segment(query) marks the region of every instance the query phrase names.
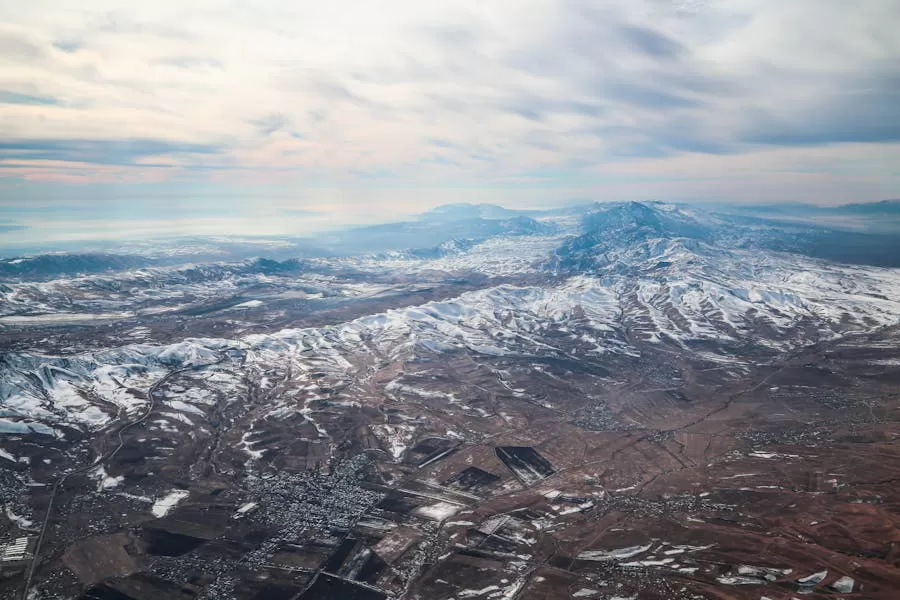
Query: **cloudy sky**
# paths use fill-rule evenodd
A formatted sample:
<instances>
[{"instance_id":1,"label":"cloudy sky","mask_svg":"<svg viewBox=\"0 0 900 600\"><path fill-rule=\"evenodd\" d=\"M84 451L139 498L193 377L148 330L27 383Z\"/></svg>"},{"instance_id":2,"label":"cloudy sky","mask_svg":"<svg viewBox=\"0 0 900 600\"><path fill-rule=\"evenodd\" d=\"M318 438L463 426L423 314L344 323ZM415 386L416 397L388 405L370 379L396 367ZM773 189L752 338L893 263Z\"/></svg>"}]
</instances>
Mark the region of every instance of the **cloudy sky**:
<instances>
[{"instance_id":1,"label":"cloudy sky","mask_svg":"<svg viewBox=\"0 0 900 600\"><path fill-rule=\"evenodd\" d=\"M161 0L138 2L126 0L0 0L0 235L11 241L173 233L300 233L337 224L391 219L447 202L495 202L511 206L548 206L588 200L642 199L840 203L900 197L900 3L896 0L373 0Z\"/></svg>"}]
</instances>

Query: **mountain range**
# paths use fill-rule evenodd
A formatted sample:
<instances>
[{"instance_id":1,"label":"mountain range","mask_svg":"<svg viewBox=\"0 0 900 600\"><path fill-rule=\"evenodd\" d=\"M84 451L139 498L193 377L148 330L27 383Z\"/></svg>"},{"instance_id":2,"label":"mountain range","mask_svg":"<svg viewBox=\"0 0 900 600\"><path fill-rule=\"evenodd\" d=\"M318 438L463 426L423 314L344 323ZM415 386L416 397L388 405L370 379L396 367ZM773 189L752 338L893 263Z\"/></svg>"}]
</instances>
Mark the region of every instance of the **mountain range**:
<instances>
[{"instance_id":1,"label":"mountain range","mask_svg":"<svg viewBox=\"0 0 900 600\"><path fill-rule=\"evenodd\" d=\"M896 390L900 379L900 255L882 233L658 202L623 202L547 211L516 211L492 205L450 205L407 222L360 228L311 240L275 239L249 246L221 240L171 241L148 252L60 253L0 260L0 461L7 536L32 536L35 540L34 598L373 598L537 598L650 599L836 597L890 599L900 582L893 554L900 469L895 443L900 429ZM0 579L0 593L17 594L21 581ZM896 206L885 203L855 213L880 215Z\"/></svg>"}]
</instances>

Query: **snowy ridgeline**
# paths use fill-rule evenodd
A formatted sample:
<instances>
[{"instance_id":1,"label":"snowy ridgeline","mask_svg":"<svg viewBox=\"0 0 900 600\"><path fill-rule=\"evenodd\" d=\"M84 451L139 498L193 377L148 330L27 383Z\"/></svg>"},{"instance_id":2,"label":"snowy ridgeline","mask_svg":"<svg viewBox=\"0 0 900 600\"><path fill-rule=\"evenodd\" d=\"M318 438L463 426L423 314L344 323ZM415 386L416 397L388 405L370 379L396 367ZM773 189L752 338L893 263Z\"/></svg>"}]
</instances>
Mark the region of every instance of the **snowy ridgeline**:
<instances>
[{"instance_id":1,"label":"snowy ridgeline","mask_svg":"<svg viewBox=\"0 0 900 600\"><path fill-rule=\"evenodd\" d=\"M174 370L192 368L209 379L200 386L176 390L167 396L168 407L184 421L203 414L211 388L232 395L239 386L242 368L262 372L289 357L338 380L356 376L354 358L373 350L396 359L412 357L419 348L437 352L466 348L469 352L493 355L598 356L609 354L639 356L643 342L681 345L697 339L720 343L719 358L739 362L748 358L729 354L728 342L751 342L778 352L812 341L800 337L799 323L823 339L898 323L900 315L900 274L897 270L836 265L792 255L760 252L723 251L710 258L691 245L667 239L650 239L632 253L629 273L597 271L559 279L544 277L541 284L495 286L466 293L452 299L378 313L329 327L292 329L236 339L189 339L173 345L130 344L114 349L79 354L65 358L28 353L8 353L0 368L0 432L59 435L61 424L87 429L102 428L118 416L143 411L150 388ZM430 263L443 266L452 261L510 260L518 270L551 244L527 238L492 240L460 257L440 258ZM515 258L511 246L523 244L523 251ZM491 255L489 250L503 247L503 253Z\"/></svg>"}]
</instances>

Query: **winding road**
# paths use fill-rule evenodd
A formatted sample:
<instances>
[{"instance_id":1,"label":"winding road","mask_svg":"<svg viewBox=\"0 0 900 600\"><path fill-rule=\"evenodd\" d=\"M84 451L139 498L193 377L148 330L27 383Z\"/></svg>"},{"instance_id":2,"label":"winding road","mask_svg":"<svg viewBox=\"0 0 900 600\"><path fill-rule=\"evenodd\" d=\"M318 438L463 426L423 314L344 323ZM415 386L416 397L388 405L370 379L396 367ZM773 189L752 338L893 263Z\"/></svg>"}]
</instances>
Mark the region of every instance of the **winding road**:
<instances>
[{"instance_id":1,"label":"winding road","mask_svg":"<svg viewBox=\"0 0 900 600\"><path fill-rule=\"evenodd\" d=\"M49 522L53 512L53 508L58 491L70 476L84 473L115 457L124 446L125 441L123 436L127 431L148 419L155 409L158 389L173 377L195 367L187 367L170 371L150 387L148 391L149 402L146 409L138 418L120 425L116 433L118 442L112 450L103 454L89 464L66 472L56 479L53 485L45 514L21 595L21 600L27 600L33 577L40 556L40 552Z\"/></svg>"}]
</instances>

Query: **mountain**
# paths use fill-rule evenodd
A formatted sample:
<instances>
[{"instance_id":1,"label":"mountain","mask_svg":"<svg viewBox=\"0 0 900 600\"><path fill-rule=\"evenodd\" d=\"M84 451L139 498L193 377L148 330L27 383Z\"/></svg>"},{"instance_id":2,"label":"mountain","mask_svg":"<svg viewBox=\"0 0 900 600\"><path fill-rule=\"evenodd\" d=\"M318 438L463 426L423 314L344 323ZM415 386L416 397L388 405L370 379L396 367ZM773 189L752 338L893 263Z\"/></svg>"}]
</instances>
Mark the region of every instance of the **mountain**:
<instances>
[{"instance_id":1,"label":"mountain","mask_svg":"<svg viewBox=\"0 0 900 600\"><path fill-rule=\"evenodd\" d=\"M888 215L900 215L900 199L893 199L870 203L849 204L838 206L832 209L835 212L847 214Z\"/></svg>"},{"instance_id":2,"label":"mountain","mask_svg":"<svg viewBox=\"0 0 900 600\"><path fill-rule=\"evenodd\" d=\"M720 213L753 215L760 216L805 216L810 217L840 214L873 215L887 215L900 213L900 200L890 199L867 203L855 203L832 206L825 206L803 203L753 204L715 204L709 205L710 209Z\"/></svg>"},{"instance_id":3,"label":"mountain","mask_svg":"<svg viewBox=\"0 0 900 600\"><path fill-rule=\"evenodd\" d=\"M710 210L725 215L739 216L749 222L778 227L798 226L802 225L812 230L823 230L834 234L840 232L851 232L861 234L878 234L885 236L900 234L900 200L885 200L879 202L850 204L835 206L825 206L791 203L764 205L721 204L710 206ZM839 242L838 238L825 243L829 245ZM859 241L850 242L860 246Z\"/></svg>"},{"instance_id":4,"label":"mountain","mask_svg":"<svg viewBox=\"0 0 900 600\"><path fill-rule=\"evenodd\" d=\"M892 267L900 267L900 237L887 233L855 231L830 227L825 222L811 223L795 220L783 220L710 212L683 205L632 202L613 204L587 213L582 219L582 234L565 242L557 254L560 265L580 270L602 262L627 266L619 261L623 252L647 251L647 242L655 240L680 240L682 244L695 250L702 247L712 257L723 249L757 249L798 254L844 263ZM861 205L860 214L867 213L869 205Z\"/></svg>"},{"instance_id":5,"label":"mountain","mask_svg":"<svg viewBox=\"0 0 900 600\"><path fill-rule=\"evenodd\" d=\"M481 204L459 203L442 205L419 215L419 220L445 222L478 219L508 219L523 215L522 211L511 210L495 204Z\"/></svg>"},{"instance_id":6,"label":"mountain","mask_svg":"<svg viewBox=\"0 0 900 600\"><path fill-rule=\"evenodd\" d=\"M559 230L551 223L544 223L523 215L485 218L462 215L454 209L449 209L447 218L441 213L428 213L420 220L363 227L319 238L319 245L333 253L348 255L396 250L415 250L432 249L452 240L483 241L492 237L505 236L551 235Z\"/></svg>"},{"instance_id":7,"label":"mountain","mask_svg":"<svg viewBox=\"0 0 900 600\"><path fill-rule=\"evenodd\" d=\"M58 276L21 274L0 284L0 498L0 535L24 539L34 555L33 598L371 598L502 598L688 600L702 597L855 596L891 600L900 584L900 572L885 544L895 533L900 425L895 396L900 379L900 269L821 258L823 235L847 236L845 231L650 202L595 204L537 217L469 207L413 221L359 229L320 241L334 251L303 258L220 260L149 266ZM0 578L0 595L20 597L22 580Z\"/></svg>"},{"instance_id":8,"label":"mountain","mask_svg":"<svg viewBox=\"0 0 900 600\"><path fill-rule=\"evenodd\" d=\"M623 259L636 250L646 255L648 247L658 241L679 239L688 240L713 240L714 234L712 227L700 221L690 213L671 205L630 202L608 206L585 215L582 220L582 234L564 243L557 253L560 266L577 271L598 267L602 265L611 265L617 268L627 268L631 264Z\"/></svg>"},{"instance_id":9,"label":"mountain","mask_svg":"<svg viewBox=\"0 0 900 600\"><path fill-rule=\"evenodd\" d=\"M0 259L0 278L34 278L57 277L63 275L90 274L149 266L158 261L140 256L133 256L110 254L44 254L35 256L10 259Z\"/></svg>"}]
</instances>

